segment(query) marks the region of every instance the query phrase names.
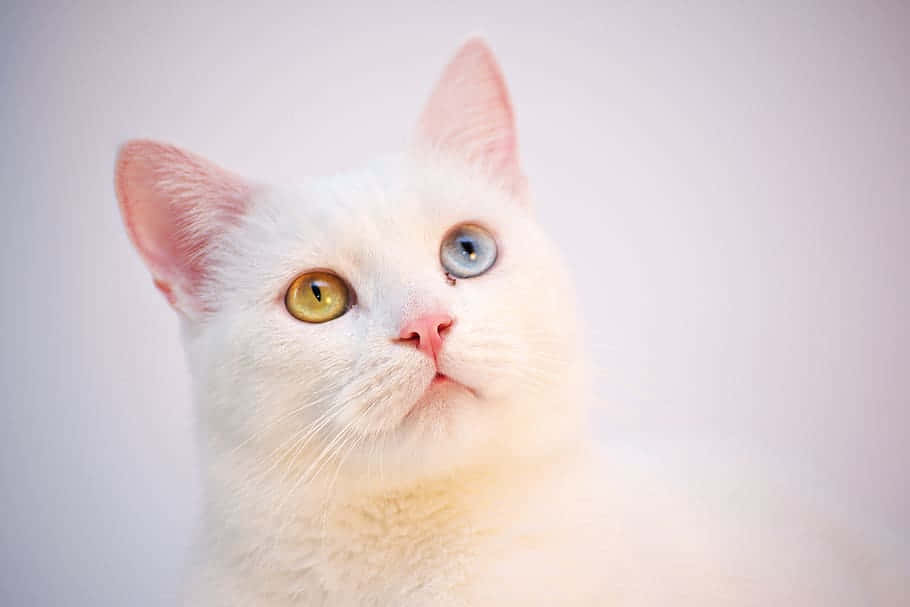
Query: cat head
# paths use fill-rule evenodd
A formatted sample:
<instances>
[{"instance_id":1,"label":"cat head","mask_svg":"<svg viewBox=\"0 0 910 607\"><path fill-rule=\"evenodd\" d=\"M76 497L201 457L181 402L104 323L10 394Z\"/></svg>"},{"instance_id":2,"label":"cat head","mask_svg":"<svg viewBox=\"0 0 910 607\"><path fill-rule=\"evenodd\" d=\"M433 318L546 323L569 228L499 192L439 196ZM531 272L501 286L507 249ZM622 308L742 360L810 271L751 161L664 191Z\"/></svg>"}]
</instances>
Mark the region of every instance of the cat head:
<instances>
[{"instance_id":1,"label":"cat head","mask_svg":"<svg viewBox=\"0 0 910 607\"><path fill-rule=\"evenodd\" d=\"M251 182L176 147L148 141L132 141L122 147L116 165L116 190L128 232L152 272L155 283L182 317L185 343L194 380L199 419L213 455L292 472L297 479L314 479L323 471L392 483L505 457L532 456L566 441L580 422L582 377L573 289L558 252L535 221L518 159L514 120L501 72L486 44L476 39L467 42L447 67L418 122L412 146L405 154L356 172L309 180L291 189Z\"/></svg>"}]
</instances>

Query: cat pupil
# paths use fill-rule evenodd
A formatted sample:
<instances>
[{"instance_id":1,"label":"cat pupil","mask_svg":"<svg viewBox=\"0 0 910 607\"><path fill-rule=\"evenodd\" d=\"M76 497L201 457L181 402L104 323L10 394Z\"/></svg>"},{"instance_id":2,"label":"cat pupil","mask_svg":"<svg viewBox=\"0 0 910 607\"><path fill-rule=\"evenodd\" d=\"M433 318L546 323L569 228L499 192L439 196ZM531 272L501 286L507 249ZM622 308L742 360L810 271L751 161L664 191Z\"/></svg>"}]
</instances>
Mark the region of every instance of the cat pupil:
<instances>
[{"instance_id":1,"label":"cat pupil","mask_svg":"<svg viewBox=\"0 0 910 607\"><path fill-rule=\"evenodd\" d=\"M475 253L475 248L473 243L469 241L464 240L460 242L460 243L464 253L469 257Z\"/></svg>"},{"instance_id":2,"label":"cat pupil","mask_svg":"<svg viewBox=\"0 0 910 607\"><path fill-rule=\"evenodd\" d=\"M321 302L322 298L320 287L315 284L311 284L311 289L316 299L316 300Z\"/></svg>"}]
</instances>

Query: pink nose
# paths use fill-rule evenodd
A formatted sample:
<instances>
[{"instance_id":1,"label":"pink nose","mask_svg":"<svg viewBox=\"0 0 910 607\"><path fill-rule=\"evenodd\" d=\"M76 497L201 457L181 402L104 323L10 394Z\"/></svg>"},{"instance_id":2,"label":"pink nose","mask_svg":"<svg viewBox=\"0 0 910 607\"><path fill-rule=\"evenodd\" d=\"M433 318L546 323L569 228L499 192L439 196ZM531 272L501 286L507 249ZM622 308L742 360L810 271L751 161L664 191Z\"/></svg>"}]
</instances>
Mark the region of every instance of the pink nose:
<instances>
[{"instance_id":1,"label":"pink nose","mask_svg":"<svg viewBox=\"0 0 910 607\"><path fill-rule=\"evenodd\" d=\"M399 340L416 340L416 347L435 361L443 343L443 332L453 324L453 320L448 314L429 314L405 323L399 334Z\"/></svg>"}]
</instances>

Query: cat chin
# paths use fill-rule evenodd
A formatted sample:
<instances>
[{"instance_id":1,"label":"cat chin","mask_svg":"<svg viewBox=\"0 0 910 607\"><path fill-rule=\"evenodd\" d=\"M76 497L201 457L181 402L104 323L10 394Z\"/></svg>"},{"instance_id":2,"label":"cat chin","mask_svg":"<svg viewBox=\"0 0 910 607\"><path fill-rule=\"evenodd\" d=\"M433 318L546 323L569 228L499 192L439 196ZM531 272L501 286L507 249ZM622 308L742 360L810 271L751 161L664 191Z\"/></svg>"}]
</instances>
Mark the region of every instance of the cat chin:
<instances>
[{"instance_id":1,"label":"cat chin","mask_svg":"<svg viewBox=\"0 0 910 607\"><path fill-rule=\"evenodd\" d=\"M583 433L580 428L582 417L562 408L558 415L548 403L553 401L534 401L528 398L496 400L480 397L463 387L443 384L435 387L393 428L366 435L346 459L338 481L356 492L398 489L418 483L458 474L462 471L490 468L508 468L513 460L517 466L524 466L527 461L571 445Z\"/></svg>"}]
</instances>

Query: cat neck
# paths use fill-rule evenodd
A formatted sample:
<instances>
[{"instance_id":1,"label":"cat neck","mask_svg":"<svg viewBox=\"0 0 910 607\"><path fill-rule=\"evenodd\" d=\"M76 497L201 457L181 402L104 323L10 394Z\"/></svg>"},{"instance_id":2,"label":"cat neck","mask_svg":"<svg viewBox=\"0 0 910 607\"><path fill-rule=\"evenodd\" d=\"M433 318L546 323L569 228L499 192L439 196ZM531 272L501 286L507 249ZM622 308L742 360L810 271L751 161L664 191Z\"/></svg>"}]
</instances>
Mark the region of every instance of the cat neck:
<instances>
[{"instance_id":1,"label":"cat neck","mask_svg":"<svg viewBox=\"0 0 910 607\"><path fill-rule=\"evenodd\" d=\"M279 534L286 537L289 529L325 528L331 522L375 520L385 525L410 525L434 518L440 512L457 519L482 520L521 506L531 494L564 480L567 472L579 468L587 458L590 446L586 440L577 440L534 455L505 457L398 484L381 479L330 473L317 476L305 483L280 469L265 478L256 479L250 474L241 474L243 463L222 461L207 473L205 518L206 526L269 536Z\"/></svg>"}]
</instances>

